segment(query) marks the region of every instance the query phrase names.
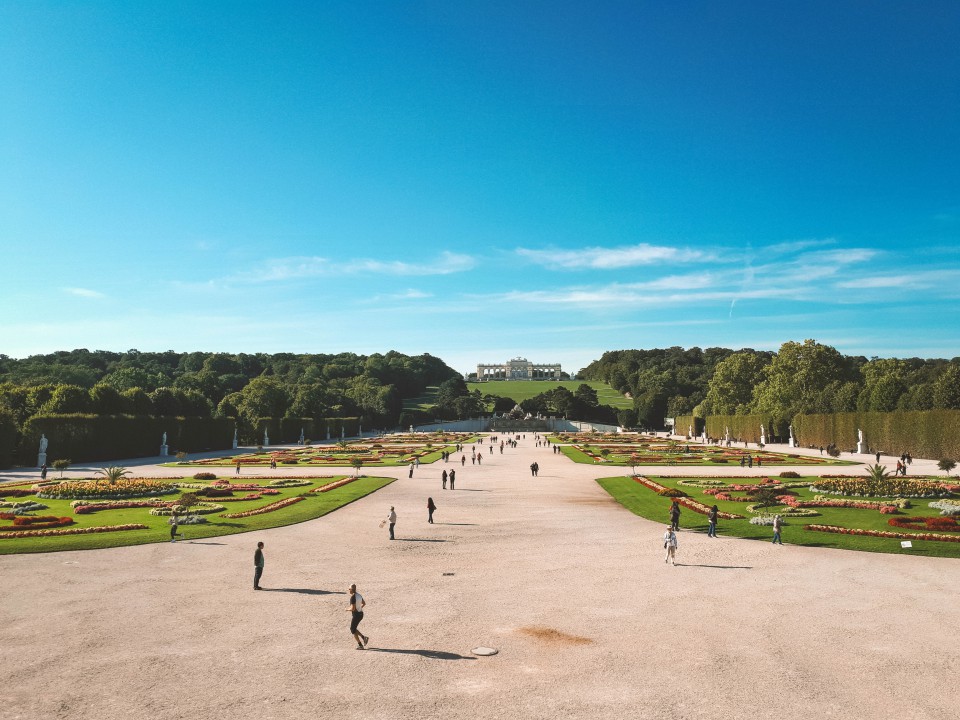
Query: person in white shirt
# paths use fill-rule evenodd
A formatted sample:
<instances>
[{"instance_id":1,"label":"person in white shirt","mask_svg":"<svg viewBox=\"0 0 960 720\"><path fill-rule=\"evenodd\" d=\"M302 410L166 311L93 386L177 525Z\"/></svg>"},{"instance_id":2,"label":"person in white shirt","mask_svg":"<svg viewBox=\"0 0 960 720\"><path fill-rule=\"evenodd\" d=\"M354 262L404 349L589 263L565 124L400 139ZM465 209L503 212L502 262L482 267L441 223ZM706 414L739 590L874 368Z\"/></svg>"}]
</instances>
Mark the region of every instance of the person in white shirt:
<instances>
[{"instance_id":1,"label":"person in white shirt","mask_svg":"<svg viewBox=\"0 0 960 720\"><path fill-rule=\"evenodd\" d=\"M395 511L394 506L391 506L389 515L387 519L389 523L390 540L395 540L394 531L394 527L396 523L397 519L397 515Z\"/></svg>"},{"instance_id":2,"label":"person in white shirt","mask_svg":"<svg viewBox=\"0 0 960 720\"><path fill-rule=\"evenodd\" d=\"M672 526L668 526L667 530L664 534L664 547L666 550L665 563L670 562L675 566L676 565L675 558L676 549L678 548L678 540L676 532L673 530Z\"/></svg>"}]
</instances>

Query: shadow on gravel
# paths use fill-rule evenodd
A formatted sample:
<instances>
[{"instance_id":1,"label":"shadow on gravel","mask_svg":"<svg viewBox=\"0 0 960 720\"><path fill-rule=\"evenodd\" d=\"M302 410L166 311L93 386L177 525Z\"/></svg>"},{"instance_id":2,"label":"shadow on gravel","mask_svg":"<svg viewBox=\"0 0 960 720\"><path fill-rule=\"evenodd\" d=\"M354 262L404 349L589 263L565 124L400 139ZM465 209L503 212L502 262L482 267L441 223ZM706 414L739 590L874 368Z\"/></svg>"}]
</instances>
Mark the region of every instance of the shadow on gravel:
<instances>
[{"instance_id":1,"label":"shadow on gravel","mask_svg":"<svg viewBox=\"0 0 960 720\"><path fill-rule=\"evenodd\" d=\"M728 569L753 569L752 566L730 566L718 565L698 564L680 563L676 563L676 566L681 567L701 567L705 568Z\"/></svg>"},{"instance_id":2,"label":"shadow on gravel","mask_svg":"<svg viewBox=\"0 0 960 720\"><path fill-rule=\"evenodd\" d=\"M488 489L475 489L463 488L459 491L453 490L453 492L492 492L492 490Z\"/></svg>"},{"instance_id":3,"label":"shadow on gravel","mask_svg":"<svg viewBox=\"0 0 960 720\"><path fill-rule=\"evenodd\" d=\"M443 651L394 649L369 647L367 650L373 652L378 652L398 654L418 655L425 658L443 660L476 660L477 658Z\"/></svg>"},{"instance_id":4,"label":"shadow on gravel","mask_svg":"<svg viewBox=\"0 0 960 720\"><path fill-rule=\"evenodd\" d=\"M311 595L321 595L336 594L345 595L346 593L342 591L330 591L318 589L302 588L264 588L261 589L268 592L282 592L297 593Z\"/></svg>"},{"instance_id":5,"label":"shadow on gravel","mask_svg":"<svg viewBox=\"0 0 960 720\"><path fill-rule=\"evenodd\" d=\"M182 540L179 542L186 542L190 544L202 545L223 546L227 543L213 542L206 542L191 540Z\"/></svg>"},{"instance_id":6,"label":"shadow on gravel","mask_svg":"<svg viewBox=\"0 0 960 720\"><path fill-rule=\"evenodd\" d=\"M439 523L435 523L435 524L455 526L475 526L478 524L472 523L458 523L443 522Z\"/></svg>"},{"instance_id":7,"label":"shadow on gravel","mask_svg":"<svg viewBox=\"0 0 960 720\"><path fill-rule=\"evenodd\" d=\"M396 538L396 541L409 542L433 542L438 543L443 542L447 542L447 540L441 539L410 538Z\"/></svg>"}]
</instances>

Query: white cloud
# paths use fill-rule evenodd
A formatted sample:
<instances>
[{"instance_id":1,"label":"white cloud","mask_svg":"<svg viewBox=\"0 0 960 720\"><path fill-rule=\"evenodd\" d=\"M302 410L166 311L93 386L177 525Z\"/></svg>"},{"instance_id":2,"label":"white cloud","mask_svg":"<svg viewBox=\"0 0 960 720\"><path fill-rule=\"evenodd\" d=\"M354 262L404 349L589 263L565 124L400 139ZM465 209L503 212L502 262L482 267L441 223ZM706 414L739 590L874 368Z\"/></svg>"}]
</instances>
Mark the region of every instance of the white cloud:
<instances>
[{"instance_id":1,"label":"white cloud","mask_svg":"<svg viewBox=\"0 0 960 720\"><path fill-rule=\"evenodd\" d=\"M523 248L516 249L517 254L537 264L553 269L590 269L613 270L646 265L689 262L714 259L714 255L695 250L677 248L668 246L659 246L642 243L637 245L613 248L589 247L573 250L538 250Z\"/></svg>"},{"instance_id":2,"label":"white cloud","mask_svg":"<svg viewBox=\"0 0 960 720\"><path fill-rule=\"evenodd\" d=\"M97 299L101 299L107 297L104 293L89 288L69 287L65 287L61 289L65 293L78 297Z\"/></svg>"},{"instance_id":3,"label":"white cloud","mask_svg":"<svg viewBox=\"0 0 960 720\"><path fill-rule=\"evenodd\" d=\"M264 269L256 272L245 271L234 276L235 280L269 282L348 274L362 274L404 276L446 275L465 271L474 267L477 261L471 256L443 251L438 257L419 263L360 258L341 261L319 256L296 256L281 258L272 258L264 261Z\"/></svg>"}]
</instances>

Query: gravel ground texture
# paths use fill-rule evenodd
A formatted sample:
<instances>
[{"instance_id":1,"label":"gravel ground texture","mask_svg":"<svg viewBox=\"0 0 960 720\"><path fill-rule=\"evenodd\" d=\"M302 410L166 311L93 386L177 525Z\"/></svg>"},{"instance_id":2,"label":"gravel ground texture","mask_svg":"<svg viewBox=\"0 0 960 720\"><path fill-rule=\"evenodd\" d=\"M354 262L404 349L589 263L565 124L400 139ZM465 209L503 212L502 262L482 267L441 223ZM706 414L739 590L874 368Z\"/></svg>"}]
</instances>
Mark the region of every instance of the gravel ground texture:
<instances>
[{"instance_id":1,"label":"gravel ground texture","mask_svg":"<svg viewBox=\"0 0 960 720\"><path fill-rule=\"evenodd\" d=\"M293 526L220 538L102 550L1 557L0 648L0 718L136 719L305 718L671 718L953 718L957 717L960 564L957 560L839 551L769 543L680 532L677 567L663 563L664 525L636 517L615 503L592 479L630 470L574 464L527 436L516 449L484 453L483 465L442 463L421 466L409 480L406 468L372 468L369 473L400 478L397 482L324 518ZM348 629L347 587L355 582L368 603L361 631L371 637L367 650L357 650ZM264 592L251 589L255 542L265 542ZM670 469L670 475L764 475L717 467ZM379 525L392 505L399 515L394 542ZM136 474L153 477L185 473L141 464ZM456 490L441 490L440 472L457 469ZM796 468L804 474L855 472L856 468ZM498 649L494 657L476 657L470 651L479 645ZM427 524L426 498L436 502L435 525ZM910 474L925 473L927 461L916 460ZM5 480L37 475L33 470L4 475ZM530 477L533 460L540 464L539 477Z\"/></svg>"}]
</instances>

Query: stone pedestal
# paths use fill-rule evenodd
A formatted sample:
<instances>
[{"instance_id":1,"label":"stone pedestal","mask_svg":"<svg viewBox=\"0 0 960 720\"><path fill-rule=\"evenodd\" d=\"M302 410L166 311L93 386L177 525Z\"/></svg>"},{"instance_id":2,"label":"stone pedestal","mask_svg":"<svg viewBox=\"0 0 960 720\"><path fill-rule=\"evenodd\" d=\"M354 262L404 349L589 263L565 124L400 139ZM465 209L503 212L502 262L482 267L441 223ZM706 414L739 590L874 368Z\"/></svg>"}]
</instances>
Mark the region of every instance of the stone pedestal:
<instances>
[{"instance_id":1,"label":"stone pedestal","mask_svg":"<svg viewBox=\"0 0 960 720\"><path fill-rule=\"evenodd\" d=\"M165 457L169 455L168 449L168 445L164 444L165 445L161 445L159 454L161 457Z\"/></svg>"},{"instance_id":2,"label":"stone pedestal","mask_svg":"<svg viewBox=\"0 0 960 720\"><path fill-rule=\"evenodd\" d=\"M791 436L788 441L788 446L792 448L793 448L797 447L795 438Z\"/></svg>"},{"instance_id":3,"label":"stone pedestal","mask_svg":"<svg viewBox=\"0 0 960 720\"><path fill-rule=\"evenodd\" d=\"M43 466L47 463L47 452L42 452L38 454L37 467L39 468Z\"/></svg>"},{"instance_id":4,"label":"stone pedestal","mask_svg":"<svg viewBox=\"0 0 960 720\"><path fill-rule=\"evenodd\" d=\"M232 449L236 450L238 447L238 439L235 437L232 442Z\"/></svg>"},{"instance_id":5,"label":"stone pedestal","mask_svg":"<svg viewBox=\"0 0 960 720\"><path fill-rule=\"evenodd\" d=\"M861 442L857 443L856 453L859 454L863 454L867 452L865 447L865 443Z\"/></svg>"}]
</instances>

